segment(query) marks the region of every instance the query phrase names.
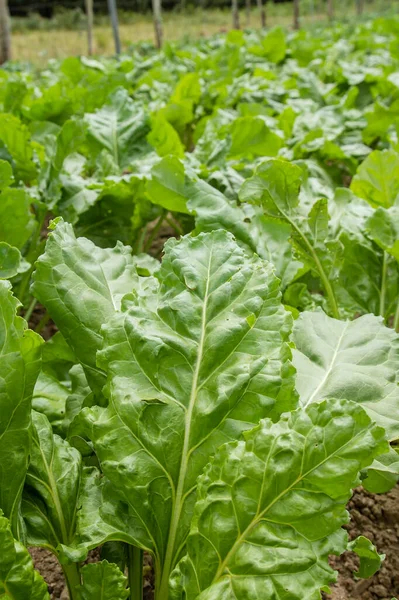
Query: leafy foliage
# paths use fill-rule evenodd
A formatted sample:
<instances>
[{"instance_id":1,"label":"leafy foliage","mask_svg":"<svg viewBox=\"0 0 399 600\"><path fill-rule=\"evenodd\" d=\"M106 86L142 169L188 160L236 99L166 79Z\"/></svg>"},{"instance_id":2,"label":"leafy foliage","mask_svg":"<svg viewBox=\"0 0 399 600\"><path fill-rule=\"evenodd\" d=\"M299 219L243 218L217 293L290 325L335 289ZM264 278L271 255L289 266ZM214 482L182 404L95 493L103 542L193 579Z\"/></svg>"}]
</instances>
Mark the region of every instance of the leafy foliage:
<instances>
[{"instance_id":1,"label":"leafy foliage","mask_svg":"<svg viewBox=\"0 0 399 600\"><path fill-rule=\"evenodd\" d=\"M166 45L160 53L137 47L119 60L76 58L53 62L42 71L16 65L1 70L0 113L0 281L0 304L0 511L0 596L37 600L48 598L44 583L36 573L22 543L49 549L62 563L71 599L140 597L143 549L153 555L156 600L240 598L317 598L337 576L328 564L328 555L350 549L360 556L359 577L372 576L384 559L365 537L349 543L342 527L347 521L345 506L355 484L380 494L390 489L399 478L398 450L399 254L399 78L397 17L288 33L279 27L266 32L235 31L193 44ZM81 566L90 549L103 545L104 561ZM45 344L26 324L48 336L58 330Z\"/></svg>"}]
</instances>

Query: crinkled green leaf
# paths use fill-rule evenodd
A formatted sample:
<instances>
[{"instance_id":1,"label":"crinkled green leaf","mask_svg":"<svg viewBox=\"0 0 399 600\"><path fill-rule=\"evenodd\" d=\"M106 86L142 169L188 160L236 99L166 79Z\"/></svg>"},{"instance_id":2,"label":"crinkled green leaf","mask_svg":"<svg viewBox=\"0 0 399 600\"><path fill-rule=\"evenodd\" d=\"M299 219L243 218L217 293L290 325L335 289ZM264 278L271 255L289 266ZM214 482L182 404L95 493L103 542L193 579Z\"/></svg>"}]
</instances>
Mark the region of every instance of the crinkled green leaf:
<instances>
[{"instance_id":1,"label":"crinkled green leaf","mask_svg":"<svg viewBox=\"0 0 399 600\"><path fill-rule=\"evenodd\" d=\"M278 283L271 266L255 256L249 258L226 231L217 232L167 241L163 262L157 276L159 287L151 285L139 294L125 299L122 311L103 326L104 346L98 354L98 365L108 373L107 395L110 407L84 410L82 415L86 422L86 434L92 441L106 479L99 492L103 507L100 511L102 522L93 516L98 510L92 497L86 510L85 501L79 515L80 536L95 545L101 542L101 535L105 533L107 539L123 539L152 552L164 590L171 570L177 562L188 532L198 476L209 459L222 443L240 437L241 433L267 415L277 418L296 404L287 338L292 318L281 307ZM126 524L118 534L121 521Z\"/></svg>"},{"instance_id":2,"label":"crinkled green leaf","mask_svg":"<svg viewBox=\"0 0 399 600\"><path fill-rule=\"evenodd\" d=\"M365 199L369 204L375 208L380 207L388 208L399 203L399 154L392 150L374 150L359 167L355 176L352 181L351 186L352 191L360 197Z\"/></svg>"},{"instance_id":3,"label":"crinkled green leaf","mask_svg":"<svg viewBox=\"0 0 399 600\"><path fill-rule=\"evenodd\" d=\"M0 509L0 597L6 600L50 600L46 583L38 572L34 570L32 559L29 554L27 549L19 542L14 539L9 522L3 515Z\"/></svg>"},{"instance_id":4,"label":"crinkled green leaf","mask_svg":"<svg viewBox=\"0 0 399 600\"><path fill-rule=\"evenodd\" d=\"M381 318L373 315L365 315L353 321L339 321L328 316L321 311L302 313L294 325L293 341L297 349L293 351L293 361L297 371L296 386L302 406L328 398L344 398L360 403L376 423L385 428L390 439L399 439L399 382L397 368L399 357L399 336L391 329L385 327Z\"/></svg>"},{"instance_id":5,"label":"crinkled green leaf","mask_svg":"<svg viewBox=\"0 0 399 600\"><path fill-rule=\"evenodd\" d=\"M245 440L223 446L200 478L197 503L187 544L187 555L180 563L171 580L171 598L207 600L247 598L263 600L319 600L321 588L337 579L328 562L329 554L344 552L346 533L341 528L349 517L345 507L353 487L359 483L358 472L386 449L383 430L375 426L362 408L353 403L334 400L297 410L274 424L269 420L261 421L260 425L245 435Z\"/></svg>"},{"instance_id":6,"label":"crinkled green leaf","mask_svg":"<svg viewBox=\"0 0 399 600\"><path fill-rule=\"evenodd\" d=\"M353 574L360 578L368 578L373 576L380 568L382 563L385 558L384 554L378 554L377 550L370 540L363 536L360 536L348 544L348 550L355 552L360 557L360 566L358 571Z\"/></svg>"},{"instance_id":7,"label":"crinkled green leaf","mask_svg":"<svg viewBox=\"0 0 399 600\"><path fill-rule=\"evenodd\" d=\"M129 591L126 587L127 583L127 579L116 565L104 560L100 562L88 564L83 567L81 571L82 577L82 584L79 590L82 600L122 600L129 597Z\"/></svg>"},{"instance_id":8,"label":"crinkled green leaf","mask_svg":"<svg viewBox=\"0 0 399 600\"><path fill-rule=\"evenodd\" d=\"M119 243L112 249L104 249L97 247L87 239L75 237L71 226L61 221L56 226L49 236L44 254L39 258L34 276L33 292L38 299L47 309L83 367L89 382L98 393L101 389L105 381L103 373L96 365L96 352L102 345L101 327L120 306L122 296L133 290L138 280L135 265L131 253L131 249Z\"/></svg>"},{"instance_id":9,"label":"crinkled green leaf","mask_svg":"<svg viewBox=\"0 0 399 600\"><path fill-rule=\"evenodd\" d=\"M115 165L122 169L131 166L131 162L146 150L146 137L150 130L149 118L142 109L135 105L125 89L120 88L111 95L108 103L94 113L86 113L85 118L88 128L88 138L94 153L99 153L103 148L109 153L113 160Z\"/></svg>"},{"instance_id":10,"label":"crinkled green leaf","mask_svg":"<svg viewBox=\"0 0 399 600\"><path fill-rule=\"evenodd\" d=\"M289 225L274 219L268 219L260 208L244 203L240 204L234 200L230 200L222 193L203 181L199 180L195 182L189 182L186 186L186 194L188 198L187 207L195 214L196 232L209 232L215 229L222 228L233 233L238 241L263 258L268 260L274 264L277 274L282 280L284 286L292 280L303 265L292 257L292 249L289 239L291 232Z\"/></svg>"},{"instance_id":11,"label":"crinkled green leaf","mask_svg":"<svg viewBox=\"0 0 399 600\"><path fill-rule=\"evenodd\" d=\"M305 196L300 199L300 188L303 178L303 172L298 166L278 159L263 162L257 170L255 176L245 182L240 191L240 199L262 205L267 216L280 219L291 226L291 237L292 243L301 260L307 265L320 280L320 285L327 297L329 311L338 319L339 309L334 288L334 282L337 278L342 260L343 247L339 240L329 240L329 232L328 227L329 219L327 199L319 199L310 203Z\"/></svg>"},{"instance_id":12,"label":"crinkled green leaf","mask_svg":"<svg viewBox=\"0 0 399 600\"><path fill-rule=\"evenodd\" d=\"M31 404L33 389L40 366L40 350L41 338L33 332L26 330L26 320L15 315L20 302L12 295L8 281L0 281L0 508L10 521L15 536L19 538L21 534L19 523L19 509L22 490L29 462L30 448Z\"/></svg>"}]
</instances>

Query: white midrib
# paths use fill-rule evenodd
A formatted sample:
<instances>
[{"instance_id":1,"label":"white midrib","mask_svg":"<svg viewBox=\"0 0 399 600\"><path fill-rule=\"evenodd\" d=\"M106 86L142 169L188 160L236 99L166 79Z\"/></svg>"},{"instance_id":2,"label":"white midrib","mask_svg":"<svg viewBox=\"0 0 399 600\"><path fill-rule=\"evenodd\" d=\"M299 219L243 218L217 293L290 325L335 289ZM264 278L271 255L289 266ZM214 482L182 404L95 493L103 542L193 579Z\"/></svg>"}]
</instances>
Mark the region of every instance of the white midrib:
<instances>
[{"instance_id":1,"label":"white midrib","mask_svg":"<svg viewBox=\"0 0 399 600\"><path fill-rule=\"evenodd\" d=\"M338 341L336 346L330 363L321 382L316 388L307 401L304 405L304 407L308 406L312 402L324 385L332 371L340 349L342 341L348 327L349 323L348 321L344 327Z\"/></svg>"},{"instance_id":2,"label":"white midrib","mask_svg":"<svg viewBox=\"0 0 399 600\"><path fill-rule=\"evenodd\" d=\"M168 539L167 547L160 586L157 596L157 600L167 600L168 594L169 578L174 555L174 549L181 512L184 492L185 479L188 465L190 436L192 416L196 401L199 375L204 349L206 326L206 320L208 300L210 277L210 271L212 259L212 248L210 251L206 285L201 320L201 330L198 348L197 358L192 383L189 403L185 418L185 429L182 455L177 488Z\"/></svg>"}]
</instances>

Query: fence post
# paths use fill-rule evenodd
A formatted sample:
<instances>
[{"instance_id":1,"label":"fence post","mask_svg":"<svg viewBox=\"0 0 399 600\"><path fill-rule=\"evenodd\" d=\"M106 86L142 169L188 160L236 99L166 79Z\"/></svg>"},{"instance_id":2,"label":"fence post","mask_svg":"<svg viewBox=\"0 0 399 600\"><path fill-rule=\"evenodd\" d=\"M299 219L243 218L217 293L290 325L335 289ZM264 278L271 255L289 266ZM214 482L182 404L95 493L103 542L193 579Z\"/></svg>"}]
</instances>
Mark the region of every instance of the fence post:
<instances>
[{"instance_id":1,"label":"fence post","mask_svg":"<svg viewBox=\"0 0 399 600\"><path fill-rule=\"evenodd\" d=\"M262 0L257 0L258 11L259 11L261 22L261 26L262 28L266 27L266 10Z\"/></svg>"},{"instance_id":2,"label":"fence post","mask_svg":"<svg viewBox=\"0 0 399 600\"><path fill-rule=\"evenodd\" d=\"M11 34L10 19L8 7L7 0L0 0L0 65L7 61L11 59Z\"/></svg>"},{"instance_id":3,"label":"fence post","mask_svg":"<svg viewBox=\"0 0 399 600\"><path fill-rule=\"evenodd\" d=\"M238 0L232 0L232 19L233 29L240 29L239 9L238 8Z\"/></svg>"},{"instance_id":4,"label":"fence post","mask_svg":"<svg viewBox=\"0 0 399 600\"><path fill-rule=\"evenodd\" d=\"M300 11L299 0L293 0L293 27L295 30L299 30L300 26Z\"/></svg>"},{"instance_id":5,"label":"fence post","mask_svg":"<svg viewBox=\"0 0 399 600\"><path fill-rule=\"evenodd\" d=\"M357 13L360 17L363 13L364 5L364 0L357 0L356 3L357 9Z\"/></svg>"},{"instance_id":6,"label":"fence post","mask_svg":"<svg viewBox=\"0 0 399 600\"><path fill-rule=\"evenodd\" d=\"M93 0L85 0L87 20L87 28L88 50L88 55L92 56L93 52Z\"/></svg>"},{"instance_id":7,"label":"fence post","mask_svg":"<svg viewBox=\"0 0 399 600\"><path fill-rule=\"evenodd\" d=\"M163 40L162 12L161 0L152 0L153 12L154 24L156 45L159 50L162 46Z\"/></svg>"},{"instance_id":8,"label":"fence post","mask_svg":"<svg viewBox=\"0 0 399 600\"><path fill-rule=\"evenodd\" d=\"M246 27L248 27L250 26L251 14L251 0L246 0L245 4L246 8Z\"/></svg>"},{"instance_id":9,"label":"fence post","mask_svg":"<svg viewBox=\"0 0 399 600\"><path fill-rule=\"evenodd\" d=\"M108 8L111 20L113 32L114 41L115 45L115 50L116 54L120 54L121 50L119 31L118 15L117 11L116 0L107 0L108 4Z\"/></svg>"},{"instance_id":10,"label":"fence post","mask_svg":"<svg viewBox=\"0 0 399 600\"><path fill-rule=\"evenodd\" d=\"M327 8L328 18L331 22L333 20L334 16L334 9L333 0L327 0Z\"/></svg>"}]
</instances>

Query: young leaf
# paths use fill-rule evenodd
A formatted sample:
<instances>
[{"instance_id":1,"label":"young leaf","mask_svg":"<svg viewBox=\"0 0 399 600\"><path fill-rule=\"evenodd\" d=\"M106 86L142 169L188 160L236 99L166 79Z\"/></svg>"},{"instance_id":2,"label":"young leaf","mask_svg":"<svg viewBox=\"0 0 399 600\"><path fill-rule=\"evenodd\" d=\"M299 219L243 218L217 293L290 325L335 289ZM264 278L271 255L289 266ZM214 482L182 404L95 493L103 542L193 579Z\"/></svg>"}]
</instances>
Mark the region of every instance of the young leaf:
<instances>
[{"instance_id":1,"label":"young leaf","mask_svg":"<svg viewBox=\"0 0 399 600\"><path fill-rule=\"evenodd\" d=\"M80 453L67 442L53 433L50 423L45 415L33 411L32 416L33 423L32 434L31 460L27 474L22 504L22 510L27 530L27 540L29 545L49 548L52 552L57 554L60 544L69 545L75 535L76 515L79 505L78 498L81 478L82 460Z\"/></svg>"},{"instance_id":2,"label":"young leaf","mask_svg":"<svg viewBox=\"0 0 399 600\"><path fill-rule=\"evenodd\" d=\"M341 527L347 522L348 514L345 508L353 487L359 483L358 472L386 449L383 430L373 424L362 408L351 402L335 400L309 406L284 417L276 425L267 419L245 435L245 441L223 445L199 481L198 497L187 545L187 555L179 564L171 579L171 599L204 600L251 598L295 600L316 600L320 598L320 589L336 579L336 575L328 563L328 555L344 552L346 534Z\"/></svg>"},{"instance_id":3,"label":"young leaf","mask_svg":"<svg viewBox=\"0 0 399 600\"><path fill-rule=\"evenodd\" d=\"M104 375L96 365L96 352L102 345L101 327L119 307L122 296L135 288L138 280L131 249L119 243L112 249L104 249L97 247L86 238L76 238L70 225L60 221L49 236L45 252L38 260L32 290L35 296L48 310L69 345L84 368L88 381L97 393L101 390L105 382Z\"/></svg>"},{"instance_id":4,"label":"young leaf","mask_svg":"<svg viewBox=\"0 0 399 600\"><path fill-rule=\"evenodd\" d=\"M45 582L38 572L34 570L33 562L26 548L19 542L14 539L9 522L3 515L0 509L0 597L5 600L51 600Z\"/></svg>"},{"instance_id":5,"label":"young leaf","mask_svg":"<svg viewBox=\"0 0 399 600\"><path fill-rule=\"evenodd\" d=\"M397 371L399 356L399 336L391 329L385 327L381 318L373 315L365 315L353 321L339 321L329 317L321 311L302 313L294 325L293 341L297 349L293 351L293 361L297 371L296 386L302 406L306 406L313 402L319 402L326 398L348 398L361 404L375 422L386 429L389 439L399 439L399 389Z\"/></svg>"},{"instance_id":6,"label":"young leaf","mask_svg":"<svg viewBox=\"0 0 399 600\"><path fill-rule=\"evenodd\" d=\"M240 191L240 200L261 204L267 216L281 219L290 225L292 233L292 242L294 247L301 259L321 279L321 284L327 297L330 311L334 317L339 318L340 314L333 284L338 275L342 252L342 247L339 241L328 241L328 219L327 200L321 199L310 206L303 200L299 203L299 193L303 175L302 171L298 166L282 160L275 159L262 163L256 171L256 175L245 182Z\"/></svg>"},{"instance_id":7,"label":"young leaf","mask_svg":"<svg viewBox=\"0 0 399 600\"><path fill-rule=\"evenodd\" d=\"M160 590L165 593L170 572L178 560L188 532L197 479L207 461L222 443L240 437L241 433L267 415L274 418L295 406L289 348L286 343L292 317L281 307L278 283L271 266L254 255L249 258L226 231L218 231L166 243L164 261L156 277L161 281L155 296L153 290L124 299L123 310L104 326L104 348L98 354L98 365L108 373L107 395L110 407L82 411L87 423L87 434L93 443L108 485L104 484L102 492L103 506L111 506L107 494L111 492L117 515L101 511L106 527L94 521L92 504L79 513L81 535L87 538L87 530L116 529L122 521L122 533L107 534L108 539L122 539L147 549L154 554Z\"/></svg>"},{"instance_id":8,"label":"young leaf","mask_svg":"<svg viewBox=\"0 0 399 600\"><path fill-rule=\"evenodd\" d=\"M360 564L359 571L354 573L356 577L365 579L373 576L380 568L382 563L385 558L384 554L379 555L374 545L364 536L360 536L348 544L348 550L356 553L360 559Z\"/></svg>"},{"instance_id":9,"label":"young leaf","mask_svg":"<svg viewBox=\"0 0 399 600\"><path fill-rule=\"evenodd\" d=\"M21 494L29 462L30 446L31 402L34 385L39 371L41 338L32 331L25 331L26 321L15 314L20 303L12 295L9 282L0 281L0 507L5 515L10 521L15 536L19 538L21 534L19 526L19 511Z\"/></svg>"}]
</instances>

